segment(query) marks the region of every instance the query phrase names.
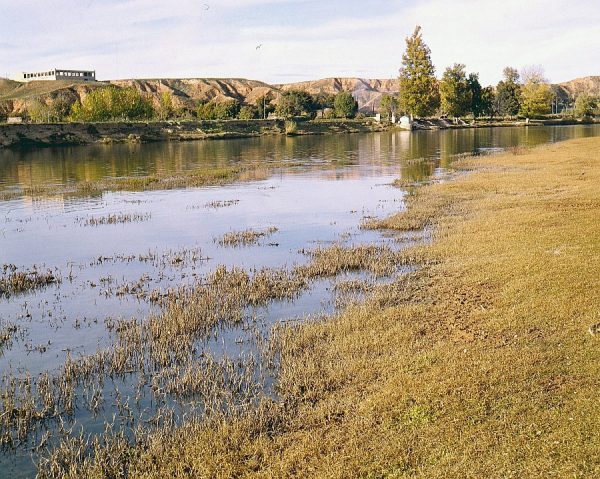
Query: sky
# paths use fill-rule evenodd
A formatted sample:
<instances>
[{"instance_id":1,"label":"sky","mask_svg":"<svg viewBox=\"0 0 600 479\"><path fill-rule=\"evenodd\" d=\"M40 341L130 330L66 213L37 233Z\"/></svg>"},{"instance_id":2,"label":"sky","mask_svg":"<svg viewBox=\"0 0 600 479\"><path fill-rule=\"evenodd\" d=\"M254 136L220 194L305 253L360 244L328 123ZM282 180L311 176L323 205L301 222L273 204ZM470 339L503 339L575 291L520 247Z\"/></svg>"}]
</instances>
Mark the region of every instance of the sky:
<instances>
[{"instance_id":1,"label":"sky","mask_svg":"<svg viewBox=\"0 0 600 479\"><path fill-rule=\"evenodd\" d=\"M505 66L541 65L550 81L559 82L590 75L600 75L600 0L209 0L0 0L0 76L14 77L19 71L43 71L53 68L96 70L97 79L146 78L230 77L255 79L273 83L284 83L338 76L369 78L397 78L406 39L417 24L422 26L424 40L429 45L438 78L446 67L456 63L465 63L468 72L479 72L482 84L496 84Z\"/></svg>"}]
</instances>

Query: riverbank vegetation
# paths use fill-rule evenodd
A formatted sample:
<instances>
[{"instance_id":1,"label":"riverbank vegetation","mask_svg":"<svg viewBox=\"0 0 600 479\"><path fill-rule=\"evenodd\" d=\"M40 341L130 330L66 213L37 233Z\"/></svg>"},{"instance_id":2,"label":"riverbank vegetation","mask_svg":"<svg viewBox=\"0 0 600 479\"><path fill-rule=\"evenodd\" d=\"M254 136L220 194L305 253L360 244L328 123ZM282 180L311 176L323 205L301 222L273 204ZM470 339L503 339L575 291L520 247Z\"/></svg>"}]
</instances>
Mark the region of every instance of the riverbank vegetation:
<instances>
[{"instance_id":1,"label":"riverbank vegetation","mask_svg":"<svg viewBox=\"0 0 600 479\"><path fill-rule=\"evenodd\" d=\"M499 155L459 160L455 167L468 172L446 182L422 186L410 198L407 210L390 219L386 227L400 232L424 226L432 231L432 242L415 245L401 254L421 264L418 270L373 287L364 302L352 304L337 314L309 322L283 324L274 329L264 350L275 367L275 396L263 396L251 386L251 377L227 366L223 378L208 357L181 375L162 375L155 380L157 390L186 391L215 399L215 406L234 406L227 415L222 409L211 409L208 418L176 425L165 418L165 427L138 437L136 446L111 431L87 444L84 437L67 440L41 464L42 477L98 477L126 475L133 477L511 477L594 477L600 473L597 451L600 446L599 402L600 366L597 360L599 311L600 227L597 217L600 177L596 158L600 140L589 138ZM245 274L236 270L221 269L185 301L174 301L163 319L155 318L148 324L153 355L174 346L162 332L167 324L180 332L170 337L185 338L199 317L193 308L219 305L238 308L240 292L245 299L271 290L282 297L303 287L308 276L366 267L379 255L387 265L388 251L367 249L313 251L306 271ZM138 324L130 324L117 329L123 348L137 347ZM228 377L239 385L237 399L224 393L230 386ZM211 381L193 371L216 372ZM224 291L232 292L234 301L223 300Z\"/></svg>"}]
</instances>

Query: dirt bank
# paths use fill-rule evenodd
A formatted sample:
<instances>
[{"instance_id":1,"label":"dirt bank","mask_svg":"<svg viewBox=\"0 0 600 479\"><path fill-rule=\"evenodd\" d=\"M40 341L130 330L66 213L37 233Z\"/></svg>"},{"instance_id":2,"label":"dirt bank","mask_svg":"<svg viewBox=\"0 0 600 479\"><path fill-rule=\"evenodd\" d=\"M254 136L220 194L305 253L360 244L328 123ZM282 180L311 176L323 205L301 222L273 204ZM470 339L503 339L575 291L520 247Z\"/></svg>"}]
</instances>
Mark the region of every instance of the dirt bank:
<instances>
[{"instance_id":1,"label":"dirt bank","mask_svg":"<svg viewBox=\"0 0 600 479\"><path fill-rule=\"evenodd\" d=\"M286 130L284 120L232 120L228 121L164 122L151 122L147 123L135 122L90 123L26 124L10 124L0 125L0 148L17 147L35 147L91 144L89 143L179 141L254 137L256 136L285 134ZM348 120L350 121L314 121L298 122L295 134L300 135L380 131L387 129L385 125L370 121Z\"/></svg>"}]
</instances>

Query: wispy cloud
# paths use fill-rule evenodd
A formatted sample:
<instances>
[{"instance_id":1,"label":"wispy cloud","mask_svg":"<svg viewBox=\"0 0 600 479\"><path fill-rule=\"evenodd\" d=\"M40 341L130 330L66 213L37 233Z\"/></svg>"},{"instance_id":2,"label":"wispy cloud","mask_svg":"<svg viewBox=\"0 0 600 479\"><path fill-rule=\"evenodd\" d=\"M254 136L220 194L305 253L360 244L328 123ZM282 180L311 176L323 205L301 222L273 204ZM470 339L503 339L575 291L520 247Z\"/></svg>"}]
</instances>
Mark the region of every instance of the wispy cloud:
<instances>
[{"instance_id":1,"label":"wispy cloud","mask_svg":"<svg viewBox=\"0 0 600 479\"><path fill-rule=\"evenodd\" d=\"M432 49L432 57L440 75L445 67L455 62L466 63L469 71L478 71L485 83L496 83L505 65L543 64L549 77L556 81L595 73L600 59L600 35L596 32L600 19L600 4L594 1L571 0L567 9L562 0L478 0L333 0L326 2L311 0L181 0L175 4L156 0L32 0L19 2L0 0L0 71L15 71L60 66L97 69L100 78L179 76L242 76L277 82L340 75L375 77L397 76L405 39L417 23L423 26L425 39Z\"/></svg>"}]
</instances>

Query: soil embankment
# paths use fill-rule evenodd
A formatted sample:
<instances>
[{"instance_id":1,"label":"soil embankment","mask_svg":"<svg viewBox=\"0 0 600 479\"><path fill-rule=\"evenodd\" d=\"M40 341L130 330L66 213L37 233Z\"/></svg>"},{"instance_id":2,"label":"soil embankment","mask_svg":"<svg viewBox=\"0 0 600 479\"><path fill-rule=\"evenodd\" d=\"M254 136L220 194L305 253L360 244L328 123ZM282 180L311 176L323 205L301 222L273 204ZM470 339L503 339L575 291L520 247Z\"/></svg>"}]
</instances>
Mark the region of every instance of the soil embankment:
<instances>
[{"instance_id":1,"label":"soil embankment","mask_svg":"<svg viewBox=\"0 0 600 479\"><path fill-rule=\"evenodd\" d=\"M281 120L232 120L228 121L165 122L151 122L147 123L135 122L89 123L25 124L0 125L0 148L15 147L41 147L48 146L81 145L95 143L130 142L179 141L256 137L254 136L286 134L285 122ZM386 130L387 126L371 121L352 121L330 121L298 122L295 135L366 132Z\"/></svg>"}]
</instances>

